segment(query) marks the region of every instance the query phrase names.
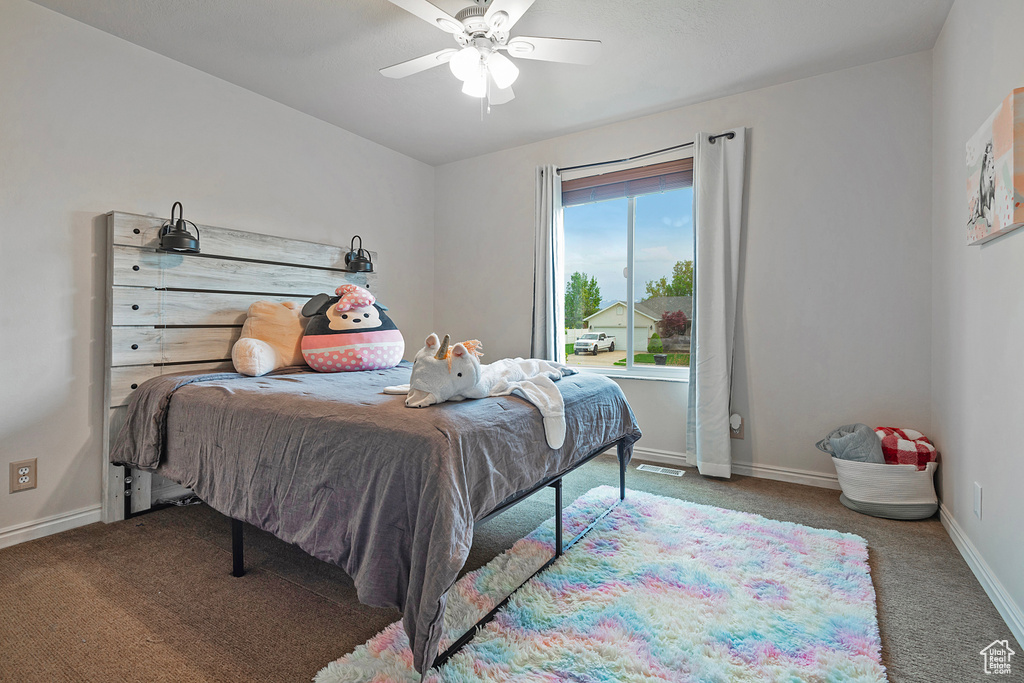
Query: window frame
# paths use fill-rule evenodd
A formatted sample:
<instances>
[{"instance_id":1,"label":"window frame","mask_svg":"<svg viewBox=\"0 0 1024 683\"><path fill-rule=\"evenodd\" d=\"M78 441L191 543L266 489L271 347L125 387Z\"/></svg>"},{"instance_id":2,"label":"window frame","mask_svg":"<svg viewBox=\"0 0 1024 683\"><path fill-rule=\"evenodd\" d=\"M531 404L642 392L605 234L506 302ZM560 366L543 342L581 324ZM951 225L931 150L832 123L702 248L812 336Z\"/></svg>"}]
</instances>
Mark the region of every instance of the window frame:
<instances>
[{"instance_id":1,"label":"window frame","mask_svg":"<svg viewBox=\"0 0 1024 683\"><path fill-rule=\"evenodd\" d=\"M623 183L627 202L627 233L626 270L628 274L626 286L626 338L626 365L622 367L571 366L579 371L600 374L613 378L677 382L689 382L690 367L644 365L634 365L633 358L636 353L634 346L635 326L635 232L636 198L658 192L645 192L630 196L628 182L651 178L668 173L686 173L690 176L688 184L670 188L662 192L693 186L693 156L688 156L677 160L633 168L592 176L587 176L562 181L562 193L604 187ZM569 206L581 205L614 199L614 195L585 202L575 202ZM564 329L565 321L564 313L560 323ZM562 205L563 223L565 206ZM688 314L692 321L692 309ZM694 208L691 203L691 217Z\"/></svg>"}]
</instances>

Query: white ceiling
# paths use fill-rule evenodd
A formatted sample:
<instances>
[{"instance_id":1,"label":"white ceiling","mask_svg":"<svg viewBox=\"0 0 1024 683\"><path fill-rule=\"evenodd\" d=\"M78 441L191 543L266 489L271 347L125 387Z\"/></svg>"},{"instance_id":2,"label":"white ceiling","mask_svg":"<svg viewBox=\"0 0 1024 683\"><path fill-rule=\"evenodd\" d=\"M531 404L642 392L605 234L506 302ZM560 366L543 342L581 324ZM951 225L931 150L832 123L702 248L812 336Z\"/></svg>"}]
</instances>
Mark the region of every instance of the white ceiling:
<instances>
[{"instance_id":1,"label":"white ceiling","mask_svg":"<svg viewBox=\"0 0 1024 683\"><path fill-rule=\"evenodd\" d=\"M710 99L932 48L953 0L538 0L510 33L602 40L602 58L589 67L517 59L522 74L515 85L516 99L481 116L480 101L461 94L460 85L445 65L398 81L380 76L379 68L455 45L451 36L384 0L35 0L39 4L289 106L432 165L436 165ZM453 14L473 0L435 0L435 5Z\"/></svg>"}]
</instances>

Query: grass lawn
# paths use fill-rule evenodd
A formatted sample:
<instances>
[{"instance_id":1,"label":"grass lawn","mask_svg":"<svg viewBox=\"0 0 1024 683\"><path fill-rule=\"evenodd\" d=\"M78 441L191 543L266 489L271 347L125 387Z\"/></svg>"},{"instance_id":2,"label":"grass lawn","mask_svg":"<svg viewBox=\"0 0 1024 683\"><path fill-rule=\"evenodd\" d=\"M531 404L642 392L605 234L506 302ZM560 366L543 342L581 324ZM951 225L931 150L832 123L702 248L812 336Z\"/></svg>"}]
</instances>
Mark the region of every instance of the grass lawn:
<instances>
[{"instance_id":1,"label":"grass lawn","mask_svg":"<svg viewBox=\"0 0 1024 683\"><path fill-rule=\"evenodd\" d=\"M688 367L690 364L690 353L669 353L667 356L666 366L679 366ZM646 364L655 365L654 354L650 353L638 353L634 355L634 365L639 364ZM626 366L626 358L614 363L617 366Z\"/></svg>"}]
</instances>

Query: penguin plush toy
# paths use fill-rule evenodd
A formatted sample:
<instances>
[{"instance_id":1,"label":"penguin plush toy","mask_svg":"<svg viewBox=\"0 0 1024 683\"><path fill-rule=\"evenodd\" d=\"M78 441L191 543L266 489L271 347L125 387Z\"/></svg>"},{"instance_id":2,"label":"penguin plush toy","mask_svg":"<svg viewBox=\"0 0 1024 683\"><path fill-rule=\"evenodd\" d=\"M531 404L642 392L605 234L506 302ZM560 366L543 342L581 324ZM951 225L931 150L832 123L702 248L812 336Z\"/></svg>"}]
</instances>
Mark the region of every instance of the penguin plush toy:
<instances>
[{"instance_id":1,"label":"penguin plush toy","mask_svg":"<svg viewBox=\"0 0 1024 683\"><path fill-rule=\"evenodd\" d=\"M367 290L352 284L346 284L337 288L333 297L327 294L319 294L306 303L301 314L309 318L301 342L301 349L304 360L313 369L320 372L343 372L382 369L394 367L403 359L404 341L401 333L385 312L386 308L376 304L374 296Z\"/></svg>"}]
</instances>

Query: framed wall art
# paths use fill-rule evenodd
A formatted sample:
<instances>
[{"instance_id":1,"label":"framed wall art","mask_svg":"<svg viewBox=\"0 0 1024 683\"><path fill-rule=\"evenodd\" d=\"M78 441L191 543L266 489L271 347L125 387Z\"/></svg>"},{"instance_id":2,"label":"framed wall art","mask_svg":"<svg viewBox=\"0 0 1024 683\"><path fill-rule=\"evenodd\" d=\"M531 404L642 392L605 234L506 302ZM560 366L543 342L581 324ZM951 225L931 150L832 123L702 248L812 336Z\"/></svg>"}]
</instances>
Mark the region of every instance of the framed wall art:
<instances>
[{"instance_id":1,"label":"framed wall art","mask_svg":"<svg viewBox=\"0 0 1024 683\"><path fill-rule=\"evenodd\" d=\"M1009 95L966 144L968 209L967 244L978 245L1014 230L1024 225L1024 88L1018 88Z\"/></svg>"}]
</instances>

